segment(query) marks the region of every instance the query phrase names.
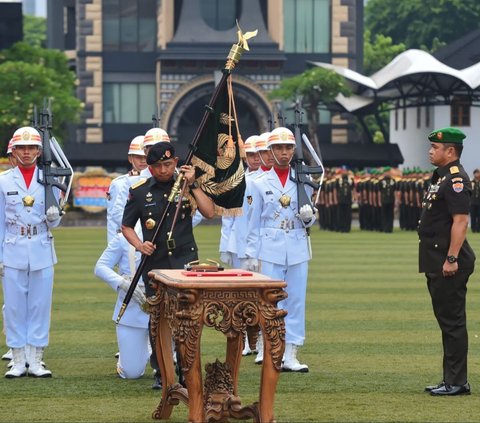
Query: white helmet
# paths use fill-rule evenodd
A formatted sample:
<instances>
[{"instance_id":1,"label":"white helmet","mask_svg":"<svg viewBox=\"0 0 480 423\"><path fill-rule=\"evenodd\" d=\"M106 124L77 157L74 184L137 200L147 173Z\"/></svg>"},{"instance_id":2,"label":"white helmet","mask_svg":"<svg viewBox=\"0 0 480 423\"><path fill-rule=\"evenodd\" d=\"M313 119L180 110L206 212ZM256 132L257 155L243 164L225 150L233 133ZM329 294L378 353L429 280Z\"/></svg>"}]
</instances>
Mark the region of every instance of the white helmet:
<instances>
[{"instance_id":1,"label":"white helmet","mask_svg":"<svg viewBox=\"0 0 480 423\"><path fill-rule=\"evenodd\" d=\"M257 135L253 135L249 137L244 141L244 146L246 154L247 153L255 153L257 152L256 147L256 140L260 137Z\"/></svg>"},{"instance_id":2,"label":"white helmet","mask_svg":"<svg viewBox=\"0 0 480 423\"><path fill-rule=\"evenodd\" d=\"M286 144L295 145L295 139L294 135L288 128L282 127L278 127L271 132L268 138L268 144L267 142L268 147L277 144Z\"/></svg>"},{"instance_id":3,"label":"white helmet","mask_svg":"<svg viewBox=\"0 0 480 423\"><path fill-rule=\"evenodd\" d=\"M11 138L8 144L6 155L7 153L7 155L12 154L13 141L13 137L12 140Z\"/></svg>"},{"instance_id":4,"label":"white helmet","mask_svg":"<svg viewBox=\"0 0 480 423\"><path fill-rule=\"evenodd\" d=\"M128 155L136 155L145 156L144 149L143 151L144 136L142 135L140 136L136 136L131 142L129 148Z\"/></svg>"},{"instance_id":5,"label":"white helmet","mask_svg":"<svg viewBox=\"0 0 480 423\"><path fill-rule=\"evenodd\" d=\"M32 145L42 147L42 143L40 134L35 128L31 127L21 127L15 131L11 141L13 141L12 148L13 148L19 145Z\"/></svg>"},{"instance_id":6,"label":"white helmet","mask_svg":"<svg viewBox=\"0 0 480 423\"><path fill-rule=\"evenodd\" d=\"M270 150L268 144L268 140L270 133L271 132L265 132L261 134L260 134L255 141L255 148L257 152L262 151L266 151Z\"/></svg>"},{"instance_id":7,"label":"white helmet","mask_svg":"<svg viewBox=\"0 0 480 423\"><path fill-rule=\"evenodd\" d=\"M170 142L170 140L169 136L166 131L161 128L152 128L147 131L145 135L143 144L143 148L150 146L152 146L159 142Z\"/></svg>"}]
</instances>

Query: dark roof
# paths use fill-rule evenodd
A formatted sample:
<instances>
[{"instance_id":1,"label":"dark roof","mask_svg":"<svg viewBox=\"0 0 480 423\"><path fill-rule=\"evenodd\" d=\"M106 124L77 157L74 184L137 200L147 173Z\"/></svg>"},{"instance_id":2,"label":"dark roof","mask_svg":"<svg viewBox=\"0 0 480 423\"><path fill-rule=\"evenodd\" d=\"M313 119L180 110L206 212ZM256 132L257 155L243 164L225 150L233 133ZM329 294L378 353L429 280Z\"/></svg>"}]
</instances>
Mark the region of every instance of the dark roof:
<instances>
[{"instance_id":1,"label":"dark roof","mask_svg":"<svg viewBox=\"0 0 480 423\"><path fill-rule=\"evenodd\" d=\"M472 31L435 52L433 56L443 63L449 66L460 70L480 62L480 51L479 47L480 41L480 29Z\"/></svg>"}]
</instances>

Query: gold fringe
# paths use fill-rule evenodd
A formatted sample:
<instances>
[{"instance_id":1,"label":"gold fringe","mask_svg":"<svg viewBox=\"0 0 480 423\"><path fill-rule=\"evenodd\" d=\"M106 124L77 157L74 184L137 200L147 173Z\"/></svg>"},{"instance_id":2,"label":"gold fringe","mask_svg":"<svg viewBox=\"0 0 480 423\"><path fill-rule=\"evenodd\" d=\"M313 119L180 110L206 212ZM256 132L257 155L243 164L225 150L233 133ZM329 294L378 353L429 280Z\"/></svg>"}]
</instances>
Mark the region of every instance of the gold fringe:
<instances>
[{"instance_id":1,"label":"gold fringe","mask_svg":"<svg viewBox=\"0 0 480 423\"><path fill-rule=\"evenodd\" d=\"M215 213L217 216L228 217L238 217L243 215L243 211L242 207L236 208L226 209L215 204Z\"/></svg>"},{"instance_id":2,"label":"gold fringe","mask_svg":"<svg viewBox=\"0 0 480 423\"><path fill-rule=\"evenodd\" d=\"M215 167L209 164L195 156L193 156L192 160L192 164L195 166L199 168L207 174L211 176L211 177L215 176Z\"/></svg>"}]
</instances>

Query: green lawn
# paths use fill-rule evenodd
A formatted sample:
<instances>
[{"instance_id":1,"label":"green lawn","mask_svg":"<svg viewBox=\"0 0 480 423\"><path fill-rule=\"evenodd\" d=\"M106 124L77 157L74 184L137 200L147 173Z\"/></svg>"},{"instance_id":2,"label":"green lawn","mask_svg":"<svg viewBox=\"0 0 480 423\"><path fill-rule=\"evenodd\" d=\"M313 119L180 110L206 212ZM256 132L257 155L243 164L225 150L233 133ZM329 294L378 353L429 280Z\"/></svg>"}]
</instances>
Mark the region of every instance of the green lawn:
<instances>
[{"instance_id":1,"label":"green lawn","mask_svg":"<svg viewBox=\"0 0 480 423\"><path fill-rule=\"evenodd\" d=\"M390 234L354 232L347 234L321 232L315 227L312 231L314 258L311 262L307 304L307 343L300 353L301 360L311 366L308 374L282 374L277 388L275 412L278 422L312 421L415 422L457 422L480 421L480 271L469 282L468 311L470 342L470 377L473 393L470 397L436 398L423 393L423 386L441 381L441 338L432 311L423 275L417 273L417 239L414 233L397 232ZM116 378L114 354L117 350L114 324L111 319L116 294L103 282L93 276L93 267L105 245L106 234L104 228L60 228L55 231L58 260L56 271L50 345L44 358L54 375L53 379L22 378L17 380L0 379L0 422L151 422L151 413L159 402L160 394L150 389L152 379L150 370L139 380L127 381ZM257 399L260 368L253 364L253 356L242 361L240 392L244 405ZM202 259L218 257L219 226L199 226L196 233ZM205 329L202 345L204 356L203 363L222 357L224 344L221 334ZM187 408L181 404L174 409L171 422L187 421ZM480 254L480 235L470 233L469 238L474 249ZM4 336L0 345L1 353L6 350Z\"/></svg>"}]
</instances>

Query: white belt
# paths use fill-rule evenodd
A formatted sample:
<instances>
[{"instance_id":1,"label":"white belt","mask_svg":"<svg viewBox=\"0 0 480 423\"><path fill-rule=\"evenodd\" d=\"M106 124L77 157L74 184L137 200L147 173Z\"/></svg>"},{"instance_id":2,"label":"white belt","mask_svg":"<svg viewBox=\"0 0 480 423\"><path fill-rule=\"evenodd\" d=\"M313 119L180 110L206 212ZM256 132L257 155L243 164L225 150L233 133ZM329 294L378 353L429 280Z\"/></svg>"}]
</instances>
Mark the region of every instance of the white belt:
<instances>
[{"instance_id":1,"label":"white belt","mask_svg":"<svg viewBox=\"0 0 480 423\"><path fill-rule=\"evenodd\" d=\"M14 224L7 224L7 231L10 233L22 236L27 236L30 238L33 236L47 232L48 228L46 224L38 225L26 225L26 226Z\"/></svg>"}]
</instances>

